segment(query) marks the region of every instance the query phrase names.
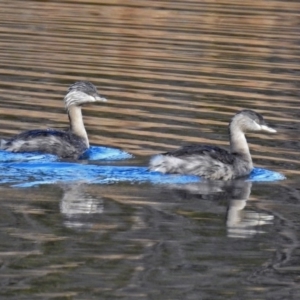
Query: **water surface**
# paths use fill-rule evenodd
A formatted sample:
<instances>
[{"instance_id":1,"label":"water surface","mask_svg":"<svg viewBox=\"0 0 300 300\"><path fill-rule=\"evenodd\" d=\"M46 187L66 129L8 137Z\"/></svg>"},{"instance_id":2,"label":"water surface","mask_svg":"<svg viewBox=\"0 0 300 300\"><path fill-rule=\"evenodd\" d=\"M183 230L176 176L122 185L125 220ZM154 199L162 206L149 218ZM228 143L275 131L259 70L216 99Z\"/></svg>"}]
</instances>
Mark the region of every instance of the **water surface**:
<instances>
[{"instance_id":1,"label":"water surface","mask_svg":"<svg viewBox=\"0 0 300 300\"><path fill-rule=\"evenodd\" d=\"M296 1L195 1L85 1L81 0L59 1L16 1L2 1L0 15L0 136L6 138L22 130L37 128L65 128L69 125L62 101L69 85L78 80L91 80L109 102L84 108L84 119L92 146L119 149L134 156L123 160L82 160L76 174L81 180L53 180L53 173L37 174L38 168L27 178L1 160L0 269L1 299L265 299L299 299L299 218L300 214L299 175L299 81L300 59L299 18L300 4ZM254 109L264 115L268 123L278 131L277 135L249 134L248 139L255 166L283 174L287 180L268 182L237 181L232 183L179 182L127 181L95 182L91 184L82 178L81 169L88 169L93 164L98 171L134 168L145 170L150 156L186 144L196 142L228 147L227 124L234 113L243 108ZM41 179L38 184L18 186L7 178L29 183ZM35 164L21 157L9 163Z\"/></svg>"}]
</instances>

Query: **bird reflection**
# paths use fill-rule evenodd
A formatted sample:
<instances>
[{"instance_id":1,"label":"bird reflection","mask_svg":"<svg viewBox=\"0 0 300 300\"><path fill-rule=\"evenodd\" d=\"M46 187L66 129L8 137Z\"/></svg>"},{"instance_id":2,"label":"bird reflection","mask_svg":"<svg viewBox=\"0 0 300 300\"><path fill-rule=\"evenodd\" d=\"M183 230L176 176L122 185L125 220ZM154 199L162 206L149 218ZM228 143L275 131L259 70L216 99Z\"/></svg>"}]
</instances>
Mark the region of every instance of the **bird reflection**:
<instances>
[{"instance_id":1,"label":"bird reflection","mask_svg":"<svg viewBox=\"0 0 300 300\"><path fill-rule=\"evenodd\" d=\"M180 186L172 186L175 190L180 191L182 197L184 194L184 198L189 198L189 196L195 196L203 200L225 200L228 202L228 206L226 218L227 236L231 238L248 238L256 234L264 233L264 231L260 229L262 225L267 225L273 223L274 216L263 212L257 212L246 209L246 205L251 193L252 183L248 181L240 180L230 182L218 181L205 181L197 183L193 183Z\"/></svg>"},{"instance_id":2,"label":"bird reflection","mask_svg":"<svg viewBox=\"0 0 300 300\"><path fill-rule=\"evenodd\" d=\"M63 186L64 193L60 203L60 212L64 215L65 219L64 223L66 227L78 229L82 229L89 228L93 226L93 221L95 214L103 214L103 200L100 198L96 198L92 196L85 191L84 185L80 183L75 183L77 184L72 184Z\"/></svg>"},{"instance_id":3,"label":"bird reflection","mask_svg":"<svg viewBox=\"0 0 300 300\"><path fill-rule=\"evenodd\" d=\"M230 200L226 219L227 231L228 237L237 238L245 238L250 237L256 234L264 233L264 231L259 229L262 225L272 224L274 216L263 212L257 212L245 209L247 200L250 197L252 184L251 182L240 181L233 185L232 197Z\"/></svg>"}]
</instances>

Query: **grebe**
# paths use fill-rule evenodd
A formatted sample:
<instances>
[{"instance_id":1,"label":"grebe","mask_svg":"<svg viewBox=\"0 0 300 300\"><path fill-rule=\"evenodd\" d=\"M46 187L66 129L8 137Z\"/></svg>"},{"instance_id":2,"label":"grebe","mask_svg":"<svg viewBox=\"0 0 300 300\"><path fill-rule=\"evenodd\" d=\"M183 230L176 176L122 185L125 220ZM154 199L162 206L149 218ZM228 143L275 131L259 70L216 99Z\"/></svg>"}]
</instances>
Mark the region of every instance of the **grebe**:
<instances>
[{"instance_id":1,"label":"grebe","mask_svg":"<svg viewBox=\"0 0 300 300\"><path fill-rule=\"evenodd\" d=\"M170 173L187 174L200 176L206 179L215 180L229 180L247 175L252 171L253 167L252 160L245 135L246 132L255 132L262 131L272 133L277 131L267 126L262 116L251 110L242 110L235 115L229 124L230 146L230 152L216 146L196 145L185 146L177 150L161 154L153 157L150 161L150 170L165 173Z\"/></svg>"},{"instance_id":2,"label":"grebe","mask_svg":"<svg viewBox=\"0 0 300 300\"><path fill-rule=\"evenodd\" d=\"M84 126L81 109L81 106L85 104L102 101L106 101L107 100L99 95L95 86L91 83L87 81L79 81L70 86L64 99L65 107L67 111L70 123L70 128L66 131L51 129L40 130L40 129L25 131L7 140L0 140L0 149L1 149L13 152L36 152L53 154L63 158L69 158L78 159L89 147L89 140Z\"/></svg>"}]
</instances>

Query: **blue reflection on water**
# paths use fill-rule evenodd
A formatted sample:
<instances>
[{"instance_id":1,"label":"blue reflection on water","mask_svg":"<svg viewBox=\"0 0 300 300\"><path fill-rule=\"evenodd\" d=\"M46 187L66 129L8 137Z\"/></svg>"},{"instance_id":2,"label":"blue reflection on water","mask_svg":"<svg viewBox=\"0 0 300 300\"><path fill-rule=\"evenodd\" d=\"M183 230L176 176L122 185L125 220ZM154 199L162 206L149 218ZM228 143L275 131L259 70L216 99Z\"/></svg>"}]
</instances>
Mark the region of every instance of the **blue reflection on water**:
<instances>
[{"instance_id":1,"label":"blue reflection on water","mask_svg":"<svg viewBox=\"0 0 300 300\"><path fill-rule=\"evenodd\" d=\"M121 150L116 148L112 148L97 146L92 146L82 155L81 159L92 160L122 160L132 158L133 156L127 152ZM57 156L49 154L31 153L14 153L6 151L0 150L0 162L15 162L20 161L25 162L34 161L45 162L49 162L58 161L59 159Z\"/></svg>"},{"instance_id":2,"label":"blue reflection on water","mask_svg":"<svg viewBox=\"0 0 300 300\"><path fill-rule=\"evenodd\" d=\"M122 182L140 183L147 182L158 184L181 184L201 181L199 177L190 175L168 175L149 171L147 167L133 166L106 166L88 164L84 161L76 163L70 162L59 162L57 156L29 153L17 154L4 151L0 151L0 184L8 184L19 187L29 187L44 184L50 184L62 182L71 182L78 181L96 184L104 184ZM129 159L131 155L119 149L102 147L91 147L83 157L89 160L99 160L103 161ZM250 181L274 181L281 180L285 178L282 174L264 169L255 168L247 179Z\"/></svg>"},{"instance_id":3,"label":"blue reflection on water","mask_svg":"<svg viewBox=\"0 0 300 300\"><path fill-rule=\"evenodd\" d=\"M133 157L133 155L129 154L129 153L116 148L112 148L96 146L92 146L82 155L81 159L96 160L121 160L128 159Z\"/></svg>"},{"instance_id":4,"label":"blue reflection on water","mask_svg":"<svg viewBox=\"0 0 300 300\"><path fill-rule=\"evenodd\" d=\"M195 182L199 181L199 177L193 176L165 175L155 172L149 172L147 168L145 167L104 166L94 165L87 165L71 163L55 163L32 163L28 164L22 163L13 163L4 170L5 177L0 175L0 183L14 183L14 186L27 187L43 184L78 181L89 183L93 183L104 184L122 182L133 182L172 183L178 183Z\"/></svg>"},{"instance_id":5,"label":"blue reflection on water","mask_svg":"<svg viewBox=\"0 0 300 300\"><path fill-rule=\"evenodd\" d=\"M286 179L286 177L280 173L265 169L259 168L254 168L250 174L248 180L248 181L255 182L268 182L282 180Z\"/></svg>"}]
</instances>

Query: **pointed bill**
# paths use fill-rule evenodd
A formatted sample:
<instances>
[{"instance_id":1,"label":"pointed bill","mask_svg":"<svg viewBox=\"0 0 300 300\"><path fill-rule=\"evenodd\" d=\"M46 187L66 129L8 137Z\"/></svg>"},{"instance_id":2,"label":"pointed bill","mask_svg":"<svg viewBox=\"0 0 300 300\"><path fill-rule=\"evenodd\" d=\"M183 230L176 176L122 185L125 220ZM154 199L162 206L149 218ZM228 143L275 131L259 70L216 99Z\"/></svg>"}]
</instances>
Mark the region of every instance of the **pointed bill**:
<instances>
[{"instance_id":1,"label":"pointed bill","mask_svg":"<svg viewBox=\"0 0 300 300\"><path fill-rule=\"evenodd\" d=\"M261 130L267 132L274 133L278 132L276 130L272 128L267 126L268 125L261 125Z\"/></svg>"}]
</instances>

